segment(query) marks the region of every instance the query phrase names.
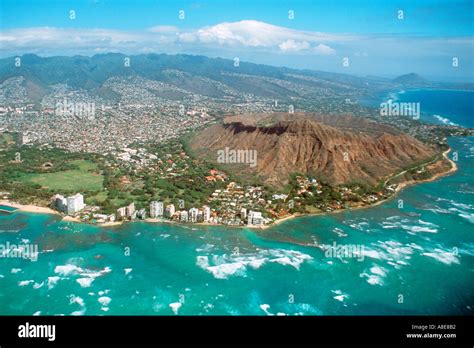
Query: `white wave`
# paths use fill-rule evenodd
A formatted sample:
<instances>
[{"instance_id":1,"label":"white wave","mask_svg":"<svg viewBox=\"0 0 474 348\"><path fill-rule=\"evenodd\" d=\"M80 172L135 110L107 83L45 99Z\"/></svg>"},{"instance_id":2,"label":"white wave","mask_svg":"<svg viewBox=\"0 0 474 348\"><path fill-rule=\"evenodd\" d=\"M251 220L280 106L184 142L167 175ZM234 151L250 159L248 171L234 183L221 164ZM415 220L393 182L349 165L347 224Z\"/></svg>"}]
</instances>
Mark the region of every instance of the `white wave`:
<instances>
[{"instance_id":1,"label":"white wave","mask_svg":"<svg viewBox=\"0 0 474 348\"><path fill-rule=\"evenodd\" d=\"M347 232L346 234L342 229L336 227L336 229L335 227L332 231L338 235L340 237L345 237L347 236Z\"/></svg>"},{"instance_id":2,"label":"white wave","mask_svg":"<svg viewBox=\"0 0 474 348\"><path fill-rule=\"evenodd\" d=\"M287 256L275 259L269 261L271 262L275 262L284 265L289 265L294 267L294 268L299 270L300 265L306 260L303 258L295 258L285 257Z\"/></svg>"},{"instance_id":3,"label":"white wave","mask_svg":"<svg viewBox=\"0 0 474 348\"><path fill-rule=\"evenodd\" d=\"M448 251L437 248L429 252L422 253L421 255L430 257L435 259L445 264L449 265L454 263L459 264L460 262L458 257L452 251Z\"/></svg>"},{"instance_id":4,"label":"white wave","mask_svg":"<svg viewBox=\"0 0 474 348\"><path fill-rule=\"evenodd\" d=\"M336 296L332 297L335 299L341 302L344 302L345 299L350 297L349 296L349 295L345 293L344 293L340 290L332 290L332 291Z\"/></svg>"},{"instance_id":5,"label":"white wave","mask_svg":"<svg viewBox=\"0 0 474 348\"><path fill-rule=\"evenodd\" d=\"M399 221L395 221L394 217L385 219L389 221L382 222L381 226L385 229L392 229L399 228L409 232L409 234L412 234L420 232L431 233L437 233L439 226L435 224L421 220L421 219L417 220L418 225L415 224L415 221L405 218L398 218Z\"/></svg>"},{"instance_id":6,"label":"white wave","mask_svg":"<svg viewBox=\"0 0 474 348\"><path fill-rule=\"evenodd\" d=\"M361 252L361 254L362 256L376 259L383 259L384 257L384 253L372 249L368 249L364 248Z\"/></svg>"},{"instance_id":7,"label":"white wave","mask_svg":"<svg viewBox=\"0 0 474 348\"><path fill-rule=\"evenodd\" d=\"M65 265L60 265L55 267L55 273L65 276L75 275L79 275L82 277L75 280L78 282L82 288L90 287L92 283L96 278L108 273L112 271L109 266L99 271L93 271L79 267L73 264L67 264ZM48 287L51 289L55 284L59 278L57 279L53 277L48 277Z\"/></svg>"},{"instance_id":8,"label":"white wave","mask_svg":"<svg viewBox=\"0 0 474 348\"><path fill-rule=\"evenodd\" d=\"M367 231L370 225L369 223L365 221L357 222L353 222L349 221L348 224L351 227L360 231ZM344 223L346 223L345 220Z\"/></svg>"},{"instance_id":9,"label":"white wave","mask_svg":"<svg viewBox=\"0 0 474 348\"><path fill-rule=\"evenodd\" d=\"M111 298L109 297L103 296L99 298L98 301L103 306L108 306L111 301Z\"/></svg>"},{"instance_id":10,"label":"white wave","mask_svg":"<svg viewBox=\"0 0 474 348\"><path fill-rule=\"evenodd\" d=\"M215 266L210 266L206 268L210 273L212 273L215 278L220 279L225 279L229 277L227 276L234 275L241 275L243 276L246 269L245 263L241 262L234 262L236 263L231 263L223 264Z\"/></svg>"},{"instance_id":11,"label":"white wave","mask_svg":"<svg viewBox=\"0 0 474 348\"><path fill-rule=\"evenodd\" d=\"M444 124L448 125L457 126L457 124L451 121L449 118L443 117L439 115L433 115L436 119Z\"/></svg>"},{"instance_id":12,"label":"white wave","mask_svg":"<svg viewBox=\"0 0 474 348\"><path fill-rule=\"evenodd\" d=\"M265 259L258 259L254 260L251 260L248 264L251 268L256 269L260 268L266 261Z\"/></svg>"},{"instance_id":13,"label":"white wave","mask_svg":"<svg viewBox=\"0 0 474 348\"><path fill-rule=\"evenodd\" d=\"M424 210L433 212L433 213L450 214L450 211L448 209L444 209L436 205L435 206L434 208L425 208Z\"/></svg>"},{"instance_id":14,"label":"white wave","mask_svg":"<svg viewBox=\"0 0 474 348\"><path fill-rule=\"evenodd\" d=\"M297 251L280 249L271 249L267 250L260 250L259 252L255 253L232 255L213 255L210 261L208 256L197 256L196 261L196 265L212 274L216 279L225 279L231 276L240 276L245 277L248 268L257 269L268 262L277 263L284 265L290 265L299 270L300 265L304 262L312 259L312 257Z\"/></svg>"},{"instance_id":15,"label":"white wave","mask_svg":"<svg viewBox=\"0 0 474 348\"><path fill-rule=\"evenodd\" d=\"M275 314L270 313L268 310L270 307L270 305L266 304L261 304L260 307L262 310L263 311L269 316L273 316Z\"/></svg>"},{"instance_id":16,"label":"white wave","mask_svg":"<svg viewBox=\"0 0 474 348\"><path fill-rule=\"evenodd\" d=\"M295 304L291 306L297 311L293 314L296 315L310 315L308 314L317 315L323 315L322 311L314 307L310 304L306 303L295 303Z\"/></svg>"},{"instance_id":17,"label":"white wave","mask_svg":"<svg viewBox=\"0 0 474 348\"><path fill-rule=\"evenodd\" d=\"M84 307L85 304L83 299L81 297L73 295L72 293L69 297L69 304L71 305L75 303L81 306L82 307Z\"/></svg>"},{"instance_id":18,"label":"white wave","mask_svg":"<svg viewBox=\"0 0 474 348\"><path fill-rule=\"evenodd\" d=\"M103 275L111 272L111 271L110 267L105 267L105 268L99 271L91 271L86 269L86 270L80 272L79 274L84 277L93 278L95 278L94 279Z\"/></svg>"},{"instance_id":19,"label":"white wave","mask_svg":"<svg viewBox=\"0 0 474 348\"><path fill-rule=\"evenodd\" d=\"M90 287L92 283L94 280L94 278L80 278L75 281L79 283L81 287L86 288L86 287Z\"/></svg>"},{"instance_id":20,"label":"white wave","mask_svg":"<svg viewBox=\"0 0 474 348\"><path fill-rule=\"evenodd\" d=\"M109 309L108 307L111 301L111 298L106 296L101 296L103 297L98 298L98 302L102 305L101 310L106 311L110 310Z\"/></svg>"},{"instance_id":21,"label":"white wave","mask_svg":"<svg viewBox=\"0 0 474 348\"><path fill-rule=\"evenodd\" d=\"M472 224L474 224L474 214L469 214L465 213L467 214L459 214L459 216L465 219L471 223Z\"/></svg>"},{"instance_id":22,"label":"white wave","mask_svg":"<svg viewBox=\"0 0 474 348\"><path fill-rule=\"evenodd\" d=\"M360 274L360 277L365 278L363 277L367 278L367 282L372 285L378 285L383 286L383 281L381 277L376 275L369 274L364 272Z\"/></svg>"},{"instance_id":23,"label":"white wave","mask_svg":"<svg viewBox=\"0 0 474 348\"><path fill-rule=\"evenodd\" d=\"M345 295L336 295L338 296L334 296L333 298L341 302L343 302L346 297L348 296Z\"/></svg>"},{"instance_id":24,"label":"white wave","mask_svg":"<svg viewBox=\"0 0 474 348\"><path fill-rule=\"evenodd\" d=\"M52 276L54 277L48 277L48 289L52 289L57 283L59 281L60 277L56 276Z\"/></svg>"},{"instance_id":25,"label":"white wave","mask_svg":"<svg viewBox=\"0 0 474 348\"><path fill-rule=\"evenodd\" d=\"M35 281L35 284L33 286L34 289L38 289L42 287L43 287L44 283L44 281L40 283L36 283Z\"/></svg>"},{"instance_id":26,"label":"white wave","mask_svg":"<svg viewBox=\"0 0 474 348\"><path fill-rule=\"evenodd\" d=\"M173 303L170 303L169 306L171 308L175 315L177 315L180 308L181 308L182 304L183 303L177 302Z\"/></svg>"},{"instance_id":27,"label":"white wave","mask_svg":"<svg viewBox=\"0 0 474 348\"><path fill-rule=\"evenodd\" d=\"M209 263L208 256L197 256L196 263L199 267L204 268L202 269L209 267Z\"/></svg>"},{"instance_id":28,"label":"white wave","mask_svg":"<svg viewBox=\"0 0 474 348\"><path fill-rule=\"evenodd\" d=\"M76 273L83 272L83 269L75 265L71 264L66 264L68 265L64 265L56 266L54 272L61 275L66 276Z\"/></svg>"},{"instance_id":29,"label":"white wave","mask_svg":"<svg viewBox=\"0 0 474 348\"><path fill-rule=\"evenodd\" d=\"M450 201L452 205L461 209L470 210L474 210L474 205L467 204L458 202L452 200Z\"/></svg>"},{"instance_id":30,"label":"white wave","mask_svg":"<svg viewBox=\"0 0 474 348\"><path fill-rule=\"evenodd\" d=\"M195 251L200 252L207 252L211 251L214 247L214 245L210 244L205 244L205 245L195 249L197 250Z\"/></svg>"},{"instance_id":31,"label":"white wave","mask_svg":"<svg viewBox=\"0 0 474 348\"><path fill-rule=\"evenodd\" d=\"M361 273L359 277L366 278L367 278L367 282L372 285L378 285L383 286L384 283L383 280L387 275L388 274L388 270L384 268L377 265L375 265L371 267L369 271L371 273L365 272Z\"/></svg>"},{"instance_id":32,"label":"white wave","mask_svg":"<svg viewBox=\"0 0 474 348\"><path fill-rule=\"evenodd\" d=\"M11 271L12 274L14 274L18 273L22 271L21 268L12 268Z\"/></svg>"},{"instance_id":33,"label":"white wave","mask_svg":"<svg viewBox=\"0 0 474 348\"><path fill-rule=\"evenodd\" d=\"M370 272L373 274L378 275L382 277L385 277L387 273L387 270L382 267L376 265L370 268Z\"/></svg>"},{"instance_id":34,"label":"white wave","mask_svg":"<svg viewBox=\"0 0 474 348\"><path fill-rule=\"evenodd\" d=\"M25 286L29 285L29 284L34 282L34 280L26 280L18 282L18 286Z\"/></svg>"},{"instance_id":35,"label":"white wave","mask_svg":"<svg viewBox=\"0 0 474 348\"><path fill-rule=\"evenodd\" d=\"M133 269L131 268L126 268L124 269L125 275L127 275L131 272L132 272Z\"/></svg>"},{"instance_id":36,"label":"white wave","mask_svg":"<svg viewBox=\"0 0 474 348\"><path fill-rule=\"evenodd\" d=\"M41 315L41 311L37 311L31 315L35 316L40 316Z\"/></svg>"},{"instance_id":37,"label":"white wave","mask_svg":"<svg viewBox=\"0 0 474 348\"><path fill-rule=\"evenodd\" d=\"M83 308L83 309L76 311L73 312L69 315L74 316L81 316L85 314L86 308Z\"/></svg>"}]
</instances>

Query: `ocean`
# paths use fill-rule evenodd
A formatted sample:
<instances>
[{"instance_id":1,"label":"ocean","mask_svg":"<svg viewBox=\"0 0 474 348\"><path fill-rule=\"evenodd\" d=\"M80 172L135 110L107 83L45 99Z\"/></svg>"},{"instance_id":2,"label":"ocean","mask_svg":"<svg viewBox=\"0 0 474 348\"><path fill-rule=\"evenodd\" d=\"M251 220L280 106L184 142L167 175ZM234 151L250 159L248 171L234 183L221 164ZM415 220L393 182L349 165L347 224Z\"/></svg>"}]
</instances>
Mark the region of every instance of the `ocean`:
<instances>
[{"instance_id":1,"label":"ocean","mask_svg":"<svg viewBox=\"0 0 474 348\"><path fill-rule=\"evenodd\" d=\"M420 315L474 314L474 138L450 138L449 144L458 154L458 172L438 180L409 187L387 202L371 208L321 216L313 216L291 219L266 230L137 222L111 227L102 227L61 221L59 216L18 212L0 215L0 245L13 249L22 244L37 244L39 252L37 260L4 257L0 262L0 314L7 315ZM472 92L415 90L391 95L402 101L421 102L422 118L428 121L473 126ZM346 249L342 257L328 252Z\"/></svg>"}]
</instances>

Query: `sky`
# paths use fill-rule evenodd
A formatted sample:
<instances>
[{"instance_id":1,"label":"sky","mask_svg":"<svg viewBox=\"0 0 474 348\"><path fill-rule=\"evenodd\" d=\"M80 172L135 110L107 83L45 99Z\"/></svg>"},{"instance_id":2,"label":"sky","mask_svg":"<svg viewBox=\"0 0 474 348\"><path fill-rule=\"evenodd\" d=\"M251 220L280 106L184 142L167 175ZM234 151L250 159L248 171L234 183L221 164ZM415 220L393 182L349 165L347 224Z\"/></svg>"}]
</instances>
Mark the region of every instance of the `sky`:
<instances>
[{"instance_id":1,"label":"sky","mask_svg":"<svg viewBox=\"0 0 474 348\"><path fill-rule=\"evenodd\" d=\"M42 56L61 55L91 55L109 52L119 52L127 54L156 53L182 53L221 57L271 65L339 72L358 75L374 75L391 77L410 72L416 72L427 78L440 81L474 81L474 45L473 34L474 0L251 0L176 0L172 1L153 0L0 0L0 58L32 53Z\"/></svg>"}]
</instances>

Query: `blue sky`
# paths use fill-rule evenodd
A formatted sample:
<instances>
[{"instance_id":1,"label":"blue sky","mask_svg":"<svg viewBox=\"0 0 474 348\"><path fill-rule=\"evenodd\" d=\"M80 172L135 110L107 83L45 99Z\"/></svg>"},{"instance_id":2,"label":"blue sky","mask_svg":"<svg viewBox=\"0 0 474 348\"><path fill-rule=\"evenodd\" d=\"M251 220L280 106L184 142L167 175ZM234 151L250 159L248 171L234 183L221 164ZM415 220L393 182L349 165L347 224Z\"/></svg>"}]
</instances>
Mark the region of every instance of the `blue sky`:
<instances>
[{"instance_id":1,"label":"blue sky","mask_svg":"<svg viewBox=\"0 0 474 348\"><path fill-rule=\"evenodd\" d=\"M473 1L449 0L440 1L334 0L251 1L213 0L172 1L154 0L47 0L43 1L0 0L0 56L7 56L31 53L42 55L63 55L83 54L90 55L109 51L135 54L153 52L202 54L210 56L234 57L259 63L361 74L391 76L414 71L429 77L448 80L473 79ZM342 66L342 59L349 57L350 66ZM453 68L452 57L458 58L459 66ZM178 17L180 9L185 11L184 21ZM70 9L75 11L75 19L69 19ZM294 19L287 18L290 10L294 10ZM403 19L398 18L399 10L403 11Z\"/></svg>"}]
</instances>

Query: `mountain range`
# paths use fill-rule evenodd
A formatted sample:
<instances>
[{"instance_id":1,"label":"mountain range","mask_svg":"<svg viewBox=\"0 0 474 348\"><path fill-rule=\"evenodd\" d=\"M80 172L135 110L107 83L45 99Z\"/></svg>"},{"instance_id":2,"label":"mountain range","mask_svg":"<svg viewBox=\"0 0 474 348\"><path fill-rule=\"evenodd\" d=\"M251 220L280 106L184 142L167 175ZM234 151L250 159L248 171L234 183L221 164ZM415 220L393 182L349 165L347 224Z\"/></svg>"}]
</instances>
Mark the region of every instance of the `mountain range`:
<instances>
[{"instance_id":1,"label":"mountain range","mask_svg":"<svg viewBox=\"0 0 474 348\"><path fill-rule=\"evenodd\" d=\"M303 97L307 98L326 97L331 95L358 94L368 90L389 88L403 84L414 86L421 83L425 86L440 86L420 78L403 77L393 80L377 77L359 77L346 74L294 69L242 62L226 59L187 55L147 54L128 56L116 52L89 57L83 56L65 56L41 57L31 54L21 56L19 61L14 57L0 59L0 84L9 78L21 76L25 78L28 95L32 100L37 101L48 92L49 86L57 84L65 84L77 89L83 89L106 99L114 100L118 97L111 89L103 86L110 78L120 78L141 77L148 80L155 81L192 93L214 98L223 98L233 93L248 94L261 97L283 99ZM455 86L444 84L446 88Z\"/></svg>"}]
</instances>

